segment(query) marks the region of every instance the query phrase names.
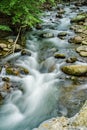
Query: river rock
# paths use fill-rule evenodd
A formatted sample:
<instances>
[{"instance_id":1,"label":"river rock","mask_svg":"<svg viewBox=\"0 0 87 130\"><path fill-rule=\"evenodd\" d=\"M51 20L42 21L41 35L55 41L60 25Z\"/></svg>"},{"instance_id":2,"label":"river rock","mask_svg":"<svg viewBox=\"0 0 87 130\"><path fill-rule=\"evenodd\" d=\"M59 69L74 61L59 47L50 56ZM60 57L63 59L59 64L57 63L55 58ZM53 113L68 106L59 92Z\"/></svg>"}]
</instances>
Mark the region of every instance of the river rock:
<instances>
[{"instance_id":1,"label":"river rock","mask_svg":"<svg viewBox=\"0 0 87 130\"><path fill-rule=\"evenodd\" d=\"M7 47L7 45L3 43L0 43L0 48L3 49Z\"/></svg>"},{"instance_id":2,"label":"river rock","mask_svg":"<svg viewBox=\"0 0 87 130\"><path fill-rule=\"evenodd\" d=\"M82 37L80 36L75 36L73 39L73 43L78 44L82 42Z\"/></svg>"},{"instance_id":3,"label":"river rock","mask_svg":"<svg viewBox=\"0 0 87 130\"><path fill-rule=\"evenodd\" d=\"M15 75L20 76L20 74L29 74L29 72L26 68L20 67L7 67L6 69L6 73L9 75Z\"/></svg>"},{"instance_id":4,"label":"river rock","mask_svg":"<svg viewBox=\"0 0 87 130\"><path fill-rule=\"evenodd\" d=\"M8 77L4 77L3 76L2 81L9 82L10 80L10 78Z\"/></svg>"},{"instance_id":5,"label":"river rock","mask_svg":"<svg viewBox=\"0 0 87 130\"><path fill-rule=\"evenodd\" d=\"M85 57L87 57L87 51L82 51L78 54L80 54L80 56Z\"/></svg>"},{"instance_id":6,"label":"river rock","mask_svg":"<svg viewBox=\"0 0 87 130\"><path fill-rule=\"evenodd\" d=\"M85 45L83 45L76 48L77 53L78 52L82 52L81 51L87 52L87 46Z\"/></svg>"},{"instance_id":7,"label":"river rock","mask_svg":"<svg viewBox=\"0 0 87 130\"><path fill-rule=\"evenodd\" d=\"M27 49L23 49L21 52L21 55L27 55L31 56L31 52L28 50Z\"/></svg>"},{"instance_id":8,"label":"river rock","mask_svg":"<svg viewBox=\"0 0 87 130\"><path fill-rule=\"evenodd\" d=\"M66 36L67 34L67 32L60 32L58 35L59 38L62 38Z\"/></svg>"},{"instance_id":9,"label":"river rock","mask_svg":"<svg viewBox=\"0 0 87 130\"><path fill-rule=\"evenodd\" d=\"M73 122L72 121L72 125L77 126L83 127L82 126L86 127L86 129L83 130L86 130L87 129L87 99L86 101L79 113L77 114Z\"/></svg>"},{"instance_id":10,"label":"river rock","mask_svg":"<svg viewBox=\"0 0 87 130\"><path fill-rule=\"evenodd\" d=\"M72 21L70 22L76 22L77 23L83 21L85 21L86 17L86 15L78 15L70 20Z\"/></svg>"},{"instance_id":11,"label":"river rock","mask_svg":"<svg viewBox=\"0 0 87 130\"><path fill-rule=\"evenodd\" d=\"M22 47L18 44L16 44L15 47L15 52L21 51Z\"/></svg>"},{"instance_id":12,"label":"river rock","mask_svg":"<svg viewBox=\"0 0 87 130\"><path fill-rule=\"evenodd\" d=\"M87 45L87 41L82 41L83 46L84 45Z\"/></svg>"},{"instance_id":13,"label":"river rock","mask_svg":"<svg viewBox=\"0 0 87 130\"><path fill-rule=\"evenodd\" d=\"M79 113L74 116L75 117L70 118L64 117L65 116L49 119L51 120L44 121L38 128L32 129L35 130L86 130L87 128L87 101L86 101Z\"/></svg>"},{"instance_id":14,"label":"river rock","mask_svg":"<svg viewBox=\"0 0 87 130\"><path fill-rule=\"evenodd\" d=\"M15 41L13 39L9 38L8 41L9 43L13 43Z\"/></svg>"},{"instance_id":15,"label":"river rock","mask_svg":"<svg viewBox=\"0 0 87 130\"><path fill-rule=\"evenodd\" d=\"M7 67L6 69L6 73L9 75L19 75L20 74L18 69L16 68L11 67Z\"/></svg>"},{"instance_id":16,"label":"river rock","mask_svg":"<svg viewBox=\"0 0 87 130\"><path fill-rule=\"evenodd\" d=\"M73 63L77 61L77 58L75 57L71 57L65 60L67 61L65 62L69 63Z\"/></svg>"},{"instance_id":17,"label":"river rock","mask_svg":"<svg viewBox=\"0 0 87 130\"><path fill-rule=\"evenodd\" d=\"M54 56L56 58L65 58L65 54L55 53Z\"/></svg>"},{"instance_id":18,"label":"river rock","mask_svg":"<svg viewBox=\"0 0 87 130\"><path fill-rule=\"evenodd\" d=\"M63 17L62 14L56 14L56 18L62 18Z\"/></svg>"},{"instance_id":19,"label":"river rock","mask_svg":"<svg viewBox=\"0 0 87 130\"><path fill-rule=\"evenodd\" d=\"M65 12L65 10L61 8L60 9L57 13L60 14L64 14Z\"/></svg>"},{"instance_id":20,"label":"river rock","mask_svg":"<svg viewBox=\"0 0 87 130\"><path fill-rule=\"evenodd\" d=\"M45 33L40 35L42 36L40 37L45 38L50 38L54 37L54 34L52 33Z\"/></svg>"},{"instance_id":21,"label":"river rock","mask_svg":"<svg viewBox=\"0 0 87 130\"><path fill-rule=\"evenodd\" d=\"M70 75L79 76L86 75L87 73L87 65L67 65L69 66L64 66L60 69L65 73Z\"/></svg>"}]
</instances>

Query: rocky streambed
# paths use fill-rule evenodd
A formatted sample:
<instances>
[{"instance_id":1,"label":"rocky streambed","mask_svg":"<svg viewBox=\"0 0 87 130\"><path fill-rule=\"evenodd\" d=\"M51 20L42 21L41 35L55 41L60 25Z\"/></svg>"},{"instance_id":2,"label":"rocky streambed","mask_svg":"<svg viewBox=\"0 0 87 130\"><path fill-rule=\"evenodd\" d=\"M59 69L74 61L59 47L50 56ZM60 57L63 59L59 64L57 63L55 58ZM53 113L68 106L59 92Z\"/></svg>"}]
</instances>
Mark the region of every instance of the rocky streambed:
<instances>
[{"instance_id":1,"label":"rocky streambed","mask_svg":"<svg viewBox=\"0 0 87 130\"><path fill-rule=\"evenodd\" d=\"M48 9L41 18L44 22L40 25L37 25L32 31L27 33L26 48L24 49L20 46L16 44L15 48L15 52L13 54L14 38L6 39L6 42L2 40L0 42L0 51L1 49L0 55L1 59L0 66L0 82L1 80L0 87L0 117L1 117L0 121L1 127L0 125L0 130L29 130L33 129L38 130L56 130L81 129L86 130L87 128L87 84L87 10L83 3L79 5L73 2L71 5L65 4L64 5L58 4L57 8L53 7L50 11ZM42 124L39 126L40 122ZM44 120L48 120L44 122ZM6 117L3 116L6 115Z\"/></svg>"}]
</instances>

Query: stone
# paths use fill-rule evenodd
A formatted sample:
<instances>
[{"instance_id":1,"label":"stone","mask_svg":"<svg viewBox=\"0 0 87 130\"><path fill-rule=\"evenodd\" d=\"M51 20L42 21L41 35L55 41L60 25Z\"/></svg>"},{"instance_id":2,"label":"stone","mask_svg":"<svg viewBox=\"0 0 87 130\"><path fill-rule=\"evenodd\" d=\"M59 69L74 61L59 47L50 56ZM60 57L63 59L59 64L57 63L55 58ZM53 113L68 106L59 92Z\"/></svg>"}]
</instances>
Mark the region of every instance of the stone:
<instances>
[{"instance_id":1,"label":"stone","mask_svg":"<svg viewBox=\"0 0 87 130\"><path fill-rule=\"evenodd\" d=\"M43 122L43 124L42 122L38 128L34 128L33 130L87 130L87 100L81 109L80 112L75 115L75 116L71 118L63 117L65 116L53 118L49 120Z\"/></svg>"},{"instance_id":2,"label":"stone","mask_svg":"<svg viewBox=\"0 0 87 130\"><path fill-rule=\"evenodd\" d=\"M73 39L73 43L78 44L80 44L82 41L82 37L78 36L75 36Z\"/></svg>"},{"instance_id":3,"label":"stone","mask_svg":"<svg viewBox=\"0 0 87 130\"><path fill-rule=\"evenodd\" d=\"M19 70L15 68L9 67L6 68L6 73L9 75L19 75Z\"/></svg>"},{"instance_id":4,"label":"stone","mask_svg":"<svg viewBox=\"0 0 87 130\"><path fill-rule=\"evenodd\" d=\"M67 61L65 62L69 63L73 63L77 61L77 58L75 57L71 57L65 60Z\"/></svg>"},{"instance_id":5,"label":"stone","mask_svg":"<svg viewBox=\"0 0 87 130\"><path fill-rule=\"evenodd\" d=\"M67 32L60 32L58 35L59 38L65 37L67 34Z\"/></svg>"},{"instance_id":6,"label":"stone","mask_svg":"<svg viewBox=\"0 0 87 130\"><path fill-rule=\"evenodd\" d=\"M3 43L0 43L0 48L2 48L2 49L7 47L7 45Z\"/></svg>"},{"instance_id":7,"label":"stone","mask_svg":"<svg viewBox=\"0 0 87 130\"><path fill-rule=\"evenodd\" d=\"M73 122L72 121L72 125L77 126L83 127L82 126L86 127L86 129L83 130L86 130L87 129L87 99L86 101L79 113L77 114Z\"/></svg>"},{"instance_id":8,"label":"stone","mask_svg":"<svg viewBox=\"0 0 87 130\"><path fill-rule=\"evenodd\" d=\"M63 17L62 14L56 14L56 18L62 18Z\"/></svg>"},{"instance_id":9,"label":"stone","mask_svg":"<svg viewBox=\"0 0 87 130\"><path fill-rule=\"evenodd\" d=\"M40 37L45 38L50 38L54 37L54 34L52 33L45 33L40 35L42 36Z\"/></svg>"},{"instance_id":10,"label":"stone","mask_svg":"<svg viewBox=\"0 0 87 130\"><path fill-rule=\"evenodd\" d=\"M87 57L87 51L82 51L78 54L80 54L80 56L85 57Z\"/></svg>"},{"instance_id":11,"label":"stone","mask_svg":"<svg viewBox=\"0 0 87 130\"><path fill-rule=\"evenodd\" d=\"M56 58L65 58L65 54L55 53L54 56Z\"/></svg>"},{"instance_id":12,"label":"stone","mask_svg":"<svg viewBox=\"0 0 87 130\"><path fill-rule=\"evenodd\" d=\"M15 41L12 39L8 39L9 44L10 43L13 43Z\"/></svg>"},{"instance_id":13,"label":"stone","mask_svg":"<svg viewBox=\"0 0 87 130\"><path fill-rule=\"evenodd\" d=\"M87 41L82 41L83 46L84 45L87 45Z\"/></svg>"},{"instance_id":14,"label":"stone","mask_svg":"<svg viewBox=\"0 0 87 130\"><path fill-rule=\"evenodd\" d=\"M85 51L87 51L87 46L85 45L83 45L76 48L77 53L78 52Z\"/></svg>"},{"instance_id":15,"label":"stone","mask_svg":"<svg viewBox=\"0 0 87 130\"><path fill-rule=\"evenodd\" d=\"M82 14L78 15L70 20L72 21L70 22L76 22L77 23L83 21L85 21L86 17L86 15L80 15Z\"/></svg>"},{"instance_id":16,"label":"stone","mask_svg":"<svg viewBox=\"0 0 87 130\"><path fill-rule=\"evenodd\" d=\"M36 29L40 30L41 28L42 30L42 25L38 24L36 25Z\"/></svg>"},{"instance_id":17,"label":"stone","mask_svg":"<svg viewBox=\"0 0 87 130\"><path fill-rule=\"evenodd\" d=\"M19 44L16 44L15 49L16 52L20 51L22 48Z\"/></svg>"},{"instance_id":18,"label":"stone","mask_svg":"<svg viewBox=\"0 0 87 130\"><path fill-rule=\"evenodd\" d=\"M9 48L3 48L3 51L9 51Z\"/></svg>"},{"instance_id":19,"label":"stone","mask_svg":"<svg viewBox=\"0 0 87 130\"><path fill-rule=\"evenodd\" d=\"M10 83L9 82L5 82L2 88L2 90L8 92L10 89Z\"/></svg>"},{"instance_id":20,"label":"stone","mask_svg":"<svg viewBox=\"0 0 87 130\"><path fill-rule=\"evenodd\" d=\"M2 80L3 81L9 82L10 80L10 78L8 77L3 77Z\"/></svg>"},{"instance_id":21,"label":"stone","mask_svg":"<svg viewBox=\"0 0 87 130\"><path fill-rule=\"evenodd\" d=\"M27 55L31 56L31 52L28 50L27 49L23 49L21 52L21 55Z\"/></svg>"},{"instance_id":22,"label":"stone","mask_svg":"<svg viewBox=\"0 0 87 130\"><path fill-rule=\"evenodd\" d=\"M61 67L61 69L64 73L75 76L83 76L84 74L84 77L87 73L87 65L67 65L69 66L65 66Z\"/></svg>"}]
</instances>

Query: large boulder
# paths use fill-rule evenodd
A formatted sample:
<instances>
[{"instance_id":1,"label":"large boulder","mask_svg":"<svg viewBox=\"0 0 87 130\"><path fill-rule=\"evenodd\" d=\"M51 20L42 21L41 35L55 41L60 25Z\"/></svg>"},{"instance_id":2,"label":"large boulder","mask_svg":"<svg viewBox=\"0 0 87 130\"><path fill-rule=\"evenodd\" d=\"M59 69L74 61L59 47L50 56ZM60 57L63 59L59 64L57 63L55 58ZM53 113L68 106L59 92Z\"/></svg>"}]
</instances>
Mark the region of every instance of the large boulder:
<instances>
[{"instance_id":1,"label":"large boulder","mask_svg":"<svg viewBox=\"0 0 87 130\"><path fill-rule=\"evenodd\" d=\"M87 73L87 65L67 65L69 66L64 66L60 69L65 73L70 75L79 76L86 75Z\"/></svg>"},{"instance_id":2,"label":"large boulder","mask_svg":"<svg viewBox=\"0 0 87 130\"><path fill-rule=\"evenodd\" d=\"M87 101L86 101L79 113L77 113L74 117L70 118L62 117L53 118L49 120L45 121L37 128L33 129L34 130L87 130Z\"/></svg>"}]
</instances>

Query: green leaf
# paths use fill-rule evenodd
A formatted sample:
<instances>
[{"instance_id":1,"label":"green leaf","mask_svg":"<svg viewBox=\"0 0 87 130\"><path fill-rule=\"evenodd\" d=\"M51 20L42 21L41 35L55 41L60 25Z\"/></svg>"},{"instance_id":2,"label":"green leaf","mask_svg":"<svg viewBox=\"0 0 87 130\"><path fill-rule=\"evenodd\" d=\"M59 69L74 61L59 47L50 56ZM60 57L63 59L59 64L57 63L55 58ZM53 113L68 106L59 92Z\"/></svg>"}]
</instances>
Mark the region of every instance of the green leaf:
<instances>
[{"instance_id":1,"label":"green leaf","mask_svg":"<svg viewBox=\"0 0 87 130\"><path fill-rule=\"evenodd\" d=\"M0 25L0 30L7 31L11 31L11 28L10 30L9 26L4 25Z\"/></svg>"}]
</instances>

